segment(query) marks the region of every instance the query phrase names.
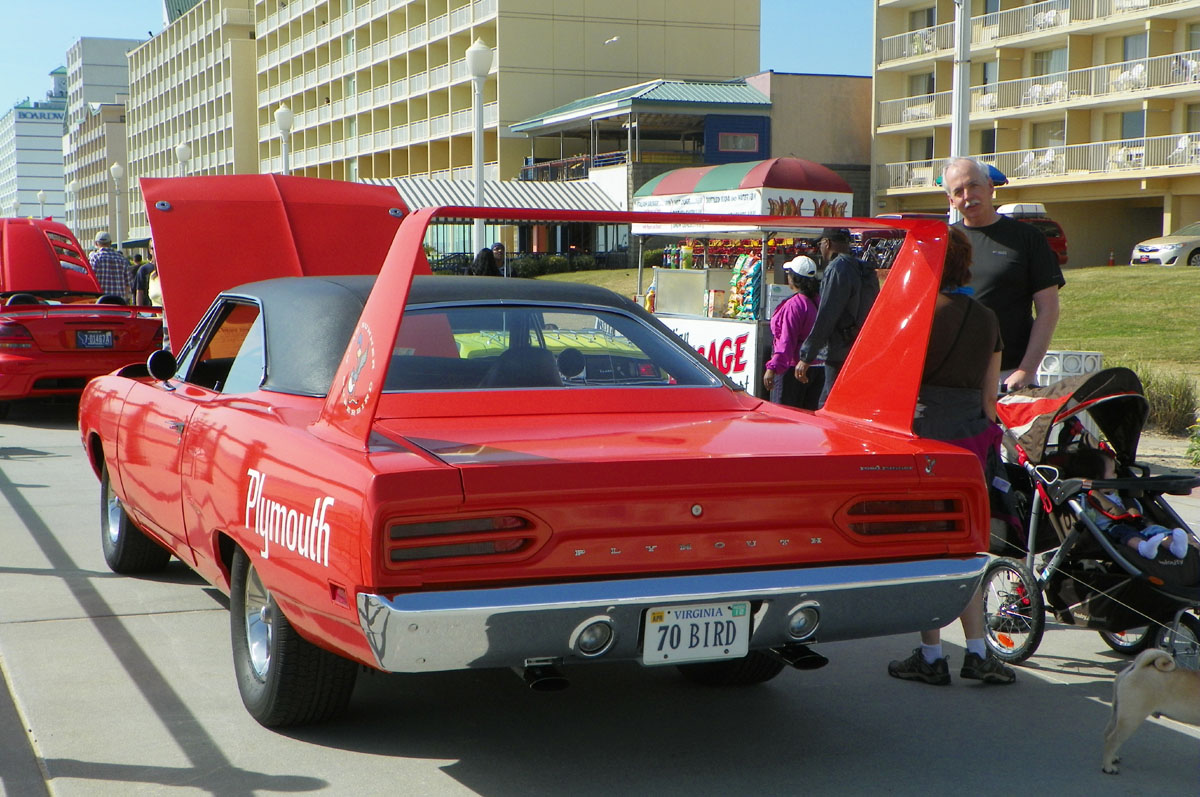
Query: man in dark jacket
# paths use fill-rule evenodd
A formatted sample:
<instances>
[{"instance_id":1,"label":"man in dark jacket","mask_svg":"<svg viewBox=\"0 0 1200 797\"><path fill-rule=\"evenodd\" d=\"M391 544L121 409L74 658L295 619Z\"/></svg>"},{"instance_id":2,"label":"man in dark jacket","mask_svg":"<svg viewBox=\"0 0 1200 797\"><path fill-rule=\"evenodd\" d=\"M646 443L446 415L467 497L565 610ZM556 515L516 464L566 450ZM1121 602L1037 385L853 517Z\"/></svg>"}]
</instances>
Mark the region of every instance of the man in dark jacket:
<instances>
[{"instance_id":1,"label":"man in dark jacket","mask_svg":"<svg viewBox=\"0 0 1200 797\"><path fill-rule=\"evenodd\" d=\"M807 382L807 372L812 361L824 350L825 362L825 382L818 406L823 406L830 390L879 292L878 278L873 267L850 254L850 233L845 228L825 229L818 243L819 252L827 265L822 276L818 309L813 328L800 350L795 375L798 381Z\"/></svg>"}]
</instances>

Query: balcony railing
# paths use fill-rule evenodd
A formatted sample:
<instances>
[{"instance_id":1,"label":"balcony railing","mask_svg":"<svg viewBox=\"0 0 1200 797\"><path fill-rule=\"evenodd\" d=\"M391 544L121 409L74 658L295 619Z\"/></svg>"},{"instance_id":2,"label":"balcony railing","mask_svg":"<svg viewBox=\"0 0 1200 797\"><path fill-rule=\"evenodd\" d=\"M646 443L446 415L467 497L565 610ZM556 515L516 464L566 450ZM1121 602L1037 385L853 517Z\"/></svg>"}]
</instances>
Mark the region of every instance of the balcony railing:
<instances>
[{"instance_id":1,"label":"balcony railing","mask_svg":"<svg viewBox=\"0 0 1200 797\"><path fill-rule=\"evenodd\" d=\"M1176 133L1170 135L1116 140L1084 144L1019 150L977 157L979 161L995 166L1013 182L1029 179L1108 176L1125 178L1133 176L1133 172L1150 172L1161 176L1180 169L1200 170L1200 133ZM935 187L944 158L886 164L880 172L879 190Z\"/></svg>"},{"instance_id":2,"label":"balcony railing","mask_svg":"<svg viewBox=\"0 0 1200 797\"><path fill-rule=\"evenodd\" d=\"M1195 0L1047 0L1042 2L973 17L971 21L971 44L994 46L1005 44L1005 40L1051 32L1080 23L1101 22L1131 14L1195 4ZM947 22L940 25L886 37L879 41L878 64L909 58L927 56L953 50L953 22Z\"/></svg>"},{"instance_id":3,"label":"balcony railing","mask_svg":"<svg viewBox=\"0 0 1200 797\"><path fill-rule=\"evenodd\" d=\"M1124 93L1162 90L1200 88L1200 49L1183 52L1019 79L972 87L970 93L970 110L990 116L998 112L1060 103L1083 104L1098 99L1108 99ZM952 112L950 91L882 101L879 108L879 127L949 119Z\"/></svg>"},{"instance_id":4,"label":"balcony railing","mask_svg":"<svg viewBox=\"0 0 1200 797\"><path fill-rule=\"evenodd\" d=\"M896 60L929 55L944 50L952 50L954 46L953 22L949 22L935 26L888 37L880 40L878 57L881 64Z\"/></svg>"}]
</instances>

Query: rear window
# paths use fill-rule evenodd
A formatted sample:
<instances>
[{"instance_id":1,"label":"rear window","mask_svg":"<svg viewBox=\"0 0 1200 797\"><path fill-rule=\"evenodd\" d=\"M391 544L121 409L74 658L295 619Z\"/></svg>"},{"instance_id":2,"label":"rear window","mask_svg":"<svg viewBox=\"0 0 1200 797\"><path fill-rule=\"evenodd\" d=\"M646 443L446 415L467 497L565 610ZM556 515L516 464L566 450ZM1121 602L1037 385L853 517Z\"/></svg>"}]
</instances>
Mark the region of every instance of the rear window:
<instances>
[{"instance_id":1,"label":"rear window","mask_svg":"<svg viewBox=\"0 0 1200 797\"><path fill-rule=\"evenodd\" d=\"M1025 219L1026 223L1029 223L1040 231L1048 238L1063 237L1063 233L1059 225L1055 221L1036 219Z\"/></svg>"},{"instance_id":2,"label":"rear window","mask_svg":"<svg viewBox=\"0 0 1200 797\"><path fill-rule=\"evenodd\" d=\"M636 318L619 313L592 309L505 305L406 310L386 378L385 392L557 387L564 388L692 385L713 386L721 383L690 352Z\"/></svg>"}]
</instances>

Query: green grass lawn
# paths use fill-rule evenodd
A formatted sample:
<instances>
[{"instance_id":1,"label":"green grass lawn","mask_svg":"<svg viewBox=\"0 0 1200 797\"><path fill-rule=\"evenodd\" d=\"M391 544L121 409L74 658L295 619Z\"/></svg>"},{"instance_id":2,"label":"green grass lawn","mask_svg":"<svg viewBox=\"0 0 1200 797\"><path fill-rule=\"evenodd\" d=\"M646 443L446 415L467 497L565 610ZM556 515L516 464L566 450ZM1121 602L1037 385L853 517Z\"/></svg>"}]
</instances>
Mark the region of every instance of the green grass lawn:
<instances>
[{"instance_id":1,"label":"green grass lawn","mask_svg":"<svg viewBox=\"0 0 1200 797\"><path fill-rule=\"evenodd\" d=\"M1064 274L1067 283L1060 295L1061 315L1052 344L1054 349L1101 351L1105 362L1144 363L1167 372L1187 374L1200 386L1200 268L1164 267L1148 265L1067 269Z\"/></svg>"},{"instance_id":2,"label":"green grass lawn","mask_svg":"<svg viewBox=\"0 0 1200 797\"><path fill-rule=\"evenodd\" d=\"M1103 352L1105 362L1143 363L1171 373L1187 373L1200 387L1200 269L1184 267L1136 266L1115 266L1069 269L1064 273L1067 283L1060 296L1061 315L1052 344L1053 349L1095 351ZM632 296L637 289L637 273L635 268L551 275L545 278L601 285L623 295ZM648 287L653 273L647 269L643 276L644 288Z\"/></svg>"}]
</instances>

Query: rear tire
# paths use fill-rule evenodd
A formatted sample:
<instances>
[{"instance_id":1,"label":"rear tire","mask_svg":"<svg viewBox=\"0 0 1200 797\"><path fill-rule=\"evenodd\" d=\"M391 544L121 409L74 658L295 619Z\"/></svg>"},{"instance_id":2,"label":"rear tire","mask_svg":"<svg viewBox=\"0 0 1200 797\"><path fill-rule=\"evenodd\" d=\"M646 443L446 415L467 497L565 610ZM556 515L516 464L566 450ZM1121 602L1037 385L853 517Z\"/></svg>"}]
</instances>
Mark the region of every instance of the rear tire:
<instances>
[{"instance_id":1,"label":"rear tire","mask_svg":"<svg viewBox=\"0 0 1200 797\"><path fill-rule=\"evenodd\" d=\"M702 685L717 687L752 685L767 682L779 674L785 667L784 663L766 653L759 651L751 651L747 656L736 660L707 662L677 665L677 668L686 679Z\"/></svg>"},{"instance_id":2,"label":"rear tire","mask_svg":"<svg viewBox=\"0 0 1200 797\"><path fill-rule=\"evenodd\" d=\"M1099 634L1103 640L1112 650L1123 655L1133 656L1150 647L1155 641L1155 635L1151 634L1148 626L1141 626L1120 632L1100 631Z\"/></svg>"},{"instance_id":3,"label":"rear tire","mask_svg":"<svg viewBox=\"0 0 1200 797\"><path fill-rule=\"evenodd\" d=\"M172 553L145 534L129 517L112 487L107 464L101 463L101 505L100 509L101 545L105 561L113 572L126 575L158 572L166 568Z\"/></svg>"},{"instance_id":4,"label":"rear tire","mask_svg":"<svg viewBox=\"0 0 1200 797\"><path fill-rule=\"evenodd\" d=\"M1155 647L1165 650L1171 654L1178 667L1193 670L1200 670L1200 618L1186 612L1180 618L1180 622L1173 635L1171 625L1163 625L1155 636Z\"/></svg>"},{"instance_id":5,"label":"rear tire","mask_svg":"<svg viewBox=\"0 0 1200 797\"><path fill-rule=\"evenodd\" d=\"M996 558L986 567L982 584L985 619L985 641L990 650L1001 660L1010 664L1019 664L1031 656L1040 644L1045 628L1045 612L1043 598L1039 584L1025 564L1014 559Z\"/></svg>"},{"instance_id":6,"label":"rear tire","mask_svg":"<svg viewBox=\"0 0 1200 797\"><path fill-rule=\"evenodd\" d=\"M354 686L358 664L307 642L294 630L244 551L236 548L233 556L230 597L231 640L236 683L244 705L253 718L265 727L283 727L325 721L342 712L348 704Z\"/></svg>"}]
</instances>

